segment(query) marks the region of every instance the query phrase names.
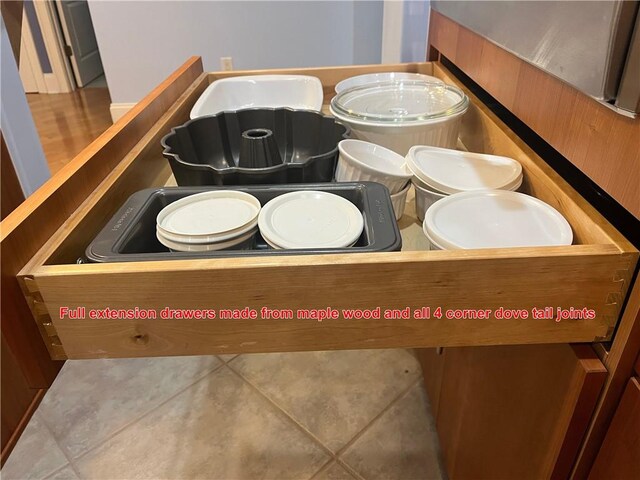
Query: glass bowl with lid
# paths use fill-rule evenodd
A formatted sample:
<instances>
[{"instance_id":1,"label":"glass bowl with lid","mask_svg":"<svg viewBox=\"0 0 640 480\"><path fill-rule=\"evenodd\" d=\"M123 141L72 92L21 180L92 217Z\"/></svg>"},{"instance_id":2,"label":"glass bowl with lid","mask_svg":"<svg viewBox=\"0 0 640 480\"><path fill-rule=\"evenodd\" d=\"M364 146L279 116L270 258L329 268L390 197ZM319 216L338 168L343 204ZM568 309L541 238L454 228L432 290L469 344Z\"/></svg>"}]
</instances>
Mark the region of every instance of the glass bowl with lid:
<instances>
[{"instance_id":1,"label":"glass bowl with lid","mask_svg":"<svg viewBox=\"0 0 640 480\"><path fill-rule=\"evenodd\" d=\"M330 109L332 115L352 129L352 136L386 147L405 156L412 145L428 145L455 149L462 115L468 110L469 99L459 88L439 82L401 80L354 87L343 91L332 99Z\"/></svg>"},{"instance_id":2,"label":"glass bowl with lid","mask_svg":"<svg viewBox=\"0 0 640 480\"><path fill-rule=\"evenodd\" d=\"M445 83L437 77L423 74L406 72L380 72L376 73L359 75L347 78L337 83L334 89L336 94L338 94L349 88L366 85L403 80L413 80L440 83Z\"/></svg>"}]
</instances>

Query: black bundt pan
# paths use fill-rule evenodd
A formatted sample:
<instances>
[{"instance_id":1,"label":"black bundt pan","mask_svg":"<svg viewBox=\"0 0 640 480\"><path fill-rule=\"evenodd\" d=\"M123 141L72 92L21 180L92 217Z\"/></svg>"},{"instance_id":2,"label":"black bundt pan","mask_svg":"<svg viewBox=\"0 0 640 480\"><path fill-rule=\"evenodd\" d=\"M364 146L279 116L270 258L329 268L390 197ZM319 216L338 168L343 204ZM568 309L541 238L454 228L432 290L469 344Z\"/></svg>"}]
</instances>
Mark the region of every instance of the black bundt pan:
<instances>
[{"instance_id":1,"label":"black bundt pan","mask_svg":"<svg viewBox=\"0 0 640 480\"><path fill-rule=\"evenodd\" d=\"M184 125L175 128L162 139L163 155L168 159L178 186L269 184L327 182L333 180L338 154L337 144L342 140L349 137L350 129L330 117L317 112L284 108L272 109L261 108L224 112L187 121Z\"/></svg>"}]
</instances>

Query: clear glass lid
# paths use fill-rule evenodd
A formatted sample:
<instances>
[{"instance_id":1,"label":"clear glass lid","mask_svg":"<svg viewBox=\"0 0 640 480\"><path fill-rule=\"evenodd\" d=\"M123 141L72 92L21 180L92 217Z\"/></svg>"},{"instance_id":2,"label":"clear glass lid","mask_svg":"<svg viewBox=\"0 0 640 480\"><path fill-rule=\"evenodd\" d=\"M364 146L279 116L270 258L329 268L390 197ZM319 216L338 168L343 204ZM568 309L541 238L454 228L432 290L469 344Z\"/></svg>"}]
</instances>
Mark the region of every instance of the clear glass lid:
<instances>
[{"instance_id":1,"label":"clear glass lid","mask_svg":"<svg viewBox=\"0 0 640 480\"><path fill-rule=\"evenodd\" d=\"M468 97L457 87L438 82L402 80L354 87L345 90L333 98L331 102L331 108L335 114L366 122L389 123L410 123L441 118L464 112L468 106Z\"/></svg>"}]
</instances>

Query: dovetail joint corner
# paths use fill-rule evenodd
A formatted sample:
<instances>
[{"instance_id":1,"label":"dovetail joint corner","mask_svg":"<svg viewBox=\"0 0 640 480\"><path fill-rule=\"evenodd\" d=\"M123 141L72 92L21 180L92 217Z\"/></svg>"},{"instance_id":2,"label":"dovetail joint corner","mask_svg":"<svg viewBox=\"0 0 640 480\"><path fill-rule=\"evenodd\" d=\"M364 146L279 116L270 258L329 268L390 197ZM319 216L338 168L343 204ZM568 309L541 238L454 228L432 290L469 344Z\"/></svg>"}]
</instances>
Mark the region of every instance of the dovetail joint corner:
<instances>
[{"instance_id":1,"label":"dovetail joint corner","mask_svg":"<svg viewBox=\"0 0 640 480\"><path fill-rule=\"evenodd\" d=\"M615 325L613 326L609 326L605 335L603 336L595 337L594 342L606 342L610 340L615 330Z\"/></svg>"},{"instance_id":2,"label":"dovetail joint corner","mask_svg":"<svg viewBox=\"0 0 640 480\"><path fill-rule=\"evenodd\" d=\"M39 295L39 289L37 284L33 276L24 276L22 278L24 286L27 292L32 293L38 293Z\"/></svg>"},{"instance_id":3,"label":"dovetail joint corner","mask_svg":"<svg viewBox=\"0 0 640 480\"><path fill-rule=\"evenodd\" d=\"M50 354L53 359L67 359L65 351L56 329L43 298L33 277L26 276L22 278L23 292L29 308L32 314Z\"/></svg>"},{"instance_id":4,"label":"dovetail joint corner","mask_svg":"<svg viewBox=\"0 0 640 480\"><path fill-rule=\"evenodd\" d=\"M622 296L620 292L611 292L607 294L607 296L605 302L606 305L620 305L622 300Z\"/></svg>"}]
</instances>

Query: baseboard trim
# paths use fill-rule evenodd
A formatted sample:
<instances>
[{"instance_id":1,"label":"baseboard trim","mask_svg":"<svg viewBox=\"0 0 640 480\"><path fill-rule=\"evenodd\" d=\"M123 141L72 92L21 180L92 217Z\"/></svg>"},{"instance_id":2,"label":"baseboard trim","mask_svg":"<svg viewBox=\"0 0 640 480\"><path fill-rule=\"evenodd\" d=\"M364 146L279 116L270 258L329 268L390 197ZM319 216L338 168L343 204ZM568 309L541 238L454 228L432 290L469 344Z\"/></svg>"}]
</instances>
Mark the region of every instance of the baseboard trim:
<instances>
[{"instance_id":1,"label":"baseboard trim","mask_svg":"<svg viewBox=\"0 0 640 480\"><path fill-rule=\"evenodd\" d=\"M112 119L114 123L131 109L137 103L110 103L110 112Z\"/></svg>"},{"instance_id":2,"label":"baseboard trim","mask_svg":"<svg viewBox=\"0 0 640 480\"><path fill-rule=\"evenodd\" d=\"M0 456L0 467L3 466L8 458L34 413L35 413L44 396L48 389L38 389L35 394L29 406L15 429L10 436L7 442L2 449Z\"/></svg>"}]
</instances>

